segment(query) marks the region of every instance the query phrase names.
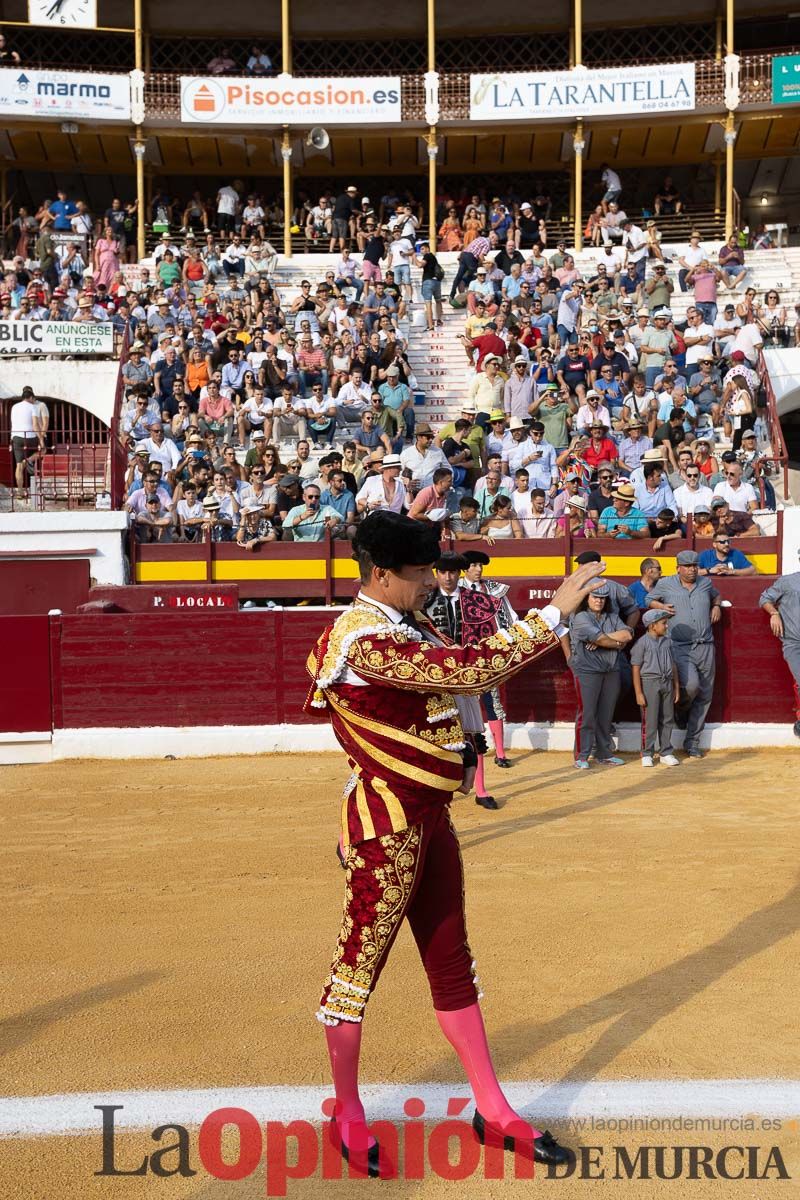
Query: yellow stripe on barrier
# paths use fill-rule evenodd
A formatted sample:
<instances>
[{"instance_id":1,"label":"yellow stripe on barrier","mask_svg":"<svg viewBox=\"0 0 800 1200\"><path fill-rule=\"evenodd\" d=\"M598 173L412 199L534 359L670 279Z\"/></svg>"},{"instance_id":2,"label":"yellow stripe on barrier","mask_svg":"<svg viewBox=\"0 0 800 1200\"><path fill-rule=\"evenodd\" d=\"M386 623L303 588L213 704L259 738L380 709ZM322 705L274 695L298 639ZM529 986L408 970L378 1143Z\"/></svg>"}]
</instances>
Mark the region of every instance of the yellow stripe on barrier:
<instances>
[{"instance_id":1,"label":"yellow stripe on barrier","mask_svg":"<svg viewBox=\"0 0 800 1200\"><path fill-rule=\"evenodd\" d=\"M625 556L605 555L603 560L607 565L606 575L613 577L621 576L632 579L639 579L639 566L643 558L652 557L660 564L664 575L674 575L677 571L675 556L651 555L642 554L641 559L637 555ZM777 574L777 554L753 554L747 553L748 560L756 567L757 574ZM572 571L578 567L577 561L573 557L572 564Z\"/></svg>"},{"instance_id":2,"label":"yellow stripe on barrier","mask_svg":"<svg viewBox=\"0 0 800 1200\"><path fill-rule=\"evenodd\" d=\"M517 577L564 576L564 558L563 554L559 556L535 556L527 557L519 556L497 557L492 559L491 567L487 569L485 573L487 577L499 577L504 578ZM491 546L487 550L491 556Z\"/></svg>"},{"instance_id":3,"label":"yellow stripe on barrier","mask_svg":"<svg viewBox=\"0 0 800 1200\"><path fill-rule=\"evenodd\" d=\"M335 558L332 561L332 575L333 579L355 580L358 576L358 565L353 559Z\"/></svg>"},{"instance_id":4,"label":"yellow stripe on barrier","mask_svg":"<svg viewBox=\"0 0 800 1200\"><path fill-rule=\"evenodd\" d=\"M175 560L162 560L160 561L136 561L136 582L143 583L184 582L206 582L206 565L205 561Z\"/></svg>"},{"instance_id":5,"label":"yellow stripe on barrier","mask_svg":"<svg viewBox=\"0 0 800 1200\"><path fill-rule=\"evenodd\" d=\"M265 558L258 560L245 562L239 559L218 559L212 564L213 580L233 582L240 579L259 580L306 580L325 581L325 559L272 560Z\"/></svg>"}]
</instances>

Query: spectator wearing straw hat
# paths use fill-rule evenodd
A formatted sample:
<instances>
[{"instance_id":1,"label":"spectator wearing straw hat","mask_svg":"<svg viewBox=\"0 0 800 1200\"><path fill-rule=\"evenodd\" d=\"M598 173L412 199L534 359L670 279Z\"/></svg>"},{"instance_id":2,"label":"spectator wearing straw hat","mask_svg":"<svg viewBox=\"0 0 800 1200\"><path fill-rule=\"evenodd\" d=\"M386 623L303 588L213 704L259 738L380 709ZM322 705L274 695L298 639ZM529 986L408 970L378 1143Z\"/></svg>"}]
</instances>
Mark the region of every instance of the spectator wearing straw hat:
<instances>
[{"instance_id":1,"label":"spectator wearing straw hat","mask_svg":"<svg viewBox=\"0 0 800 1200\"><path fill-rule=\"evenodd\" d=\"M247 503L241 510L241 521L236 536L236 543L251 552L257 551L262 545L276 540L277 535L271 521L266 516L262 507L257 503Z\"/></svg>"},{"instance_id":2,"label":"spectator wearing straw hat","mask_svg":"<svg viewBox=\"0 0 800 1200\"><path fill-rule=\"evenodd\" d=\"M636 506L636 493L630 483L618 483L613 488L611 505L604 508L600 515L598 527L599 536L605 536L617 539L642 539L650 536L647 518Z\"/></svg>"}]
</instances>

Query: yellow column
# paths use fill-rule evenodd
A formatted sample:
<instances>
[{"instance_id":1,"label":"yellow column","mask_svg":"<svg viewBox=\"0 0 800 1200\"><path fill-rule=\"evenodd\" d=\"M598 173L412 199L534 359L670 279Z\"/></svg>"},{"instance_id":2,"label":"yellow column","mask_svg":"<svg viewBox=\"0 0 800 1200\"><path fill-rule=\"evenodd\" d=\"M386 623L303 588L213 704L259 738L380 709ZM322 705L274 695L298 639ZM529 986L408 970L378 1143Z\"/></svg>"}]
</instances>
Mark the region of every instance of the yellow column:
<instances>
[{"instance_id":1,"label":"yellow column","mask_svg":"<svg viewBox=\"0 0 800 1200\"><path fill-rule=\"evenodd\" d=\"M142 132L141 127L137 126L135 132L134 154L135 158L137 206L137 260L141 261L145 256L146 250L145 227L146 200L145 189L144 166L145 143L142 139Z\"/></svg>"},{"instance_id":2,"label":"yellow column","mask_svg":"<svg viewBox=\"0 0 800 1200\"><path fill-rule=\"evenodd\" d=\"M281 149L281 154L283 162L283 197L284 219L284 253L287 258L292 256L291 228L292 206L292 181L291 166L292 152L291 139L288 127L283 130Z\"/></svg>"},{"instance_id":3,"label":"yellow column","mask_svg":"<svg viewBox=\"0 0 800 1200\"><path fill-rule=\"evenodd\" d=\"M575 208L574 241L576 252L580 252L583 248L582 199L582 165L584 146L583 121L579 118L576 123L576 127L573 140L575 170L574 177Z\"/></svg>"},{"instance_id":4,"label":"yellow column","mask_svg":"<svg viewBox=\"0 0 800 1200\"><path fill-rule=\"evenodd\" d=\"M574 16L572 36L574 65L578 66L582 65L582 0L574 0Z\"/></svg>"},{"instance_id":5,"label":"yellow column","mask_svg":"<svg viewBox=\"0 0 800 1200\"><path fill-rule=\"evenodd\" d=\"M714 213L715 217L719 216L721 212L722 180L722 157L718 152L714 157Z\"/></svg>"},{"instance_id":6,"label":"yellow column","mask_svg":"<svg viewBox=\"0 0 800 1200\"><path fill-rule=\"evenodd\" d=\"M734 53L734 0L726 0L726 53L730 54Z\"/></svg>"},{"instance_id":7,"label":"yellow column","mask_svg":"<svg viewBox=\"0 0 800 1200\"><path fill-rule=\"evenodd\" d=\"M427 141L428 167L428 214L429 238L431 250L435 255L437 246L436 211L436 169L438 153L436 126L430 126Z\"/></svg>"},{"instance_id":8,"label":"yellow column","mask_svg":"<svg viewBox=\"0 0 800 1200\"><path fill-rule=\"evenodd\" d=\"M723 57L723 42L722 38L723 20L722 16L718 14L716 18L715 43L715 61L721 61Z\"/></svg>"},{"instance_id":9,"label":"yellow column","mask_svg":"<svg viewBox=\"0 0 800 1200\"><path fill-rule=\"evenodd\" d=\"M726 150L725 199L725 235L726 239L731 236L734 226L734 151L736 136L734 114L728 111L724 134Z\"/></svg>"},{"instance_id":10,"label":"yellow column","mask_svg":"<svg viewBox=\"0 0 800 1200\"><path fill-rule=\"evenodd\" d=\"M428 217L429 239L431 251L435 254L437 247L436 206L436 169L438 153L438 146L435 125L430 125L427 140L428 170ZM428 73L436 71L435 7L435 0L427 0L427 69Z\"/></svg>"},{"instance_id":11,"label":"yellow column","mask_svg":"<svg viewBox=\"0 0 800 1200\"><path fill-rule=\"evenodd\" d=\"M290 0L281 0L281 20L282 42L282 63L281 67L282 73L288 74L292 74L291 30L290 17Z\"/></svg>"},{"instance_id":12,"label":"yellow column","mask_svg":"<svg viewBox=\"0 0 800 1200\"><path fill-rule=\"evenodd\" d=\"M734 223L734 150L736 137L733 111L728 110L724 135L726 151L725 208L725 235L727 240L733 231ZM726 0L726 55L734 54L734 0Z\"/></svg>"}]
</instances>

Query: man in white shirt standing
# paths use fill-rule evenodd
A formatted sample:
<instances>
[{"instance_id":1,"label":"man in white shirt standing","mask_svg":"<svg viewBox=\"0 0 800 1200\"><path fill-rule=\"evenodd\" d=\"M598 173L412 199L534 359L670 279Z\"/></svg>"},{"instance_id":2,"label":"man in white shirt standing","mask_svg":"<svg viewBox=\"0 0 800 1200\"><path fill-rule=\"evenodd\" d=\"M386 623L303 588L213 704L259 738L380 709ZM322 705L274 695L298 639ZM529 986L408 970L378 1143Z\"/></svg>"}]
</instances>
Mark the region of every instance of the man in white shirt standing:
<instances>
[{"instance_id":1,"label":"man in white shirt standing","mask_svg":"<svg viewBox=\"0 0 800 1200\"><path fill-rule=\"evenodd\" d=\"M14 456L16 485L19 497L27 497L27 470L33 463L38 452L45 449L44 436L41 430L38 414L38 406L35 400L33 389L29 386L22 388L21 399L11 407L10 415L11 435L11 448Z\"/></svg>"},{"instance_id":2,"label":"man in white shirt standing","mask_svg":"<svg viewBox=\"0 0 800 1200\"><path fill-rule=\"evenodd\" d=\"M687 368L692 368L691 374L696 370L701 359L710 353L713 357L713 346L715 334L713 326L704 321L702 312L694 308L688 317L687 325L683 335L686 347L685 362Z\"/></svg>"},{"instance_id":3,"label":"man in white shirt standing","mask_svg":"<svg viewBox=\"0 0 800 1200\"><path fill-rule=\"evenodd\" d=\"M410 265L414 254L414 247L408 238L401 235L400 229L396 229L394 238L389 247L390 268L394 274L394 279L409 305L412 301L411 269Z\"/></svg>"},{"instance_id":4,"label":"man in white shirt standing","mask_svg":"<svg viewBox=\"0 0 800 1200\"><path fill-rule=\"evenodd\" d=\"M614 171L605 163L602 163L602 170L601 179L605 186L606 190L602 201L602 205L604 213L608 213L608 208L611 203L618 203L622 193L622 185L619 175Z\"/></svg>"},{"instance_id":5,"label":"man in white shirt standing","mask_svg":"<svg viewBox=\"0 0 800 1200\"><path fill-rule=\"evenodd\" d=\"M239 204L240 192L243 186L240 180L234 180L232 185L227 185L219 189L217 196L217 225L220 233L232 233L235 228L235 218Z\"/></svg>"},{"instance_id":6,"label":"man in white shirt standing","mask_svg":"<svg viewBox=\"0 0 800 1200\"><path fill-rule=\"evenodd\" d=\"M644 281L648 252L647 238L643 230L633 222L631 218L626 216L621 223L622 231L622 245L625 250L625 265L635 265L637 277L640 281Z\"/></svg>"},{"instance_id":7,"label":"man in white shirt standing","mask_svg":"<svg viewBox=\"0 0 800 1200\"><path fill-rule=\"evenodd\" d=\"M731 355L737 351L741 352L751 367L755 368L758 361L758 354L763 346L763 337L760 327L754 323L749 323L744 325L737 331L732 344Z\"/></svg>"}]
</instances>

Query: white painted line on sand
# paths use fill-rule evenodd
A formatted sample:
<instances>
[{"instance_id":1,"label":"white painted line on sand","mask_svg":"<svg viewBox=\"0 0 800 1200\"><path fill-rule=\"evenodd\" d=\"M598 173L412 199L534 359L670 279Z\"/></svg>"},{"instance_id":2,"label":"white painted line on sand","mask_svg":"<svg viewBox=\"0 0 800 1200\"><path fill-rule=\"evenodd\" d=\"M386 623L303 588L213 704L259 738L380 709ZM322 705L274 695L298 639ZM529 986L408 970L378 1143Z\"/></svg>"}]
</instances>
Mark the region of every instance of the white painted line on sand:
<instances>
[{"instance_id":1,"label":"white painted line on sand","mask_svg":"<svg viewBox=\"0 0 800 1200\"><path fill-rule=\"evenodd\" d=\"M166 1122L198 1127L209 1113L221 1107L241 1107L261 1121L322 1120L321 1103L332 1094L329 1086L272 1085L256 1087L131 1091L0 1098L0 1138L100 1133L102 1120L96 1105L122 1105L115 1115L116 1129L151 1129ZM800 1080L760 1079L718 1079L714 1080L650 1080L570 1082L511 1082L503 1086L509 1099L522 1115L538 1120L649 1118L780 1118L800 1116ZM403 1103L412 1096L425 1102L425 1119L436 1120L445 1116L450 1098L469 1098L469 1089L464 1082L444 1084L367 1084L361 1089L369 1119L404 1120ZM471 1102L464 1110L468 1118L472 1111Z\"/></svg>"}]
</instances>

